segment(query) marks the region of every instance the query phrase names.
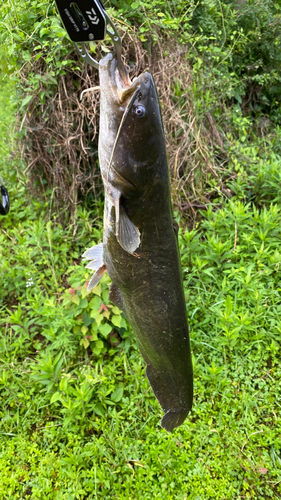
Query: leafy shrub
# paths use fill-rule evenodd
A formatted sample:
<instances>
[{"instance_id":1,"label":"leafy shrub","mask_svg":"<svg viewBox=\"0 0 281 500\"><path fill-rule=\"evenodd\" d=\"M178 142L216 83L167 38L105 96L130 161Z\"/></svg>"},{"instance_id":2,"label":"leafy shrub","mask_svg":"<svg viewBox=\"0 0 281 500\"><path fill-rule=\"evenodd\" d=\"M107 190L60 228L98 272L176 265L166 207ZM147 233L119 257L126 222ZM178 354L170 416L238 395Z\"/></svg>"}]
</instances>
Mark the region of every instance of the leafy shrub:
<instances>
[{"instance_id":1,"label":"leafy shrub","mask_svg":"<svg viewBox=\"0 0 281 500\"><path fill-rule=\"evenodd\" d=\"M80 343L85 348L90 347L93 353L98 356L101 353L107 352L112 353L111 346L118 345L122 338L127 338L128 334L125 330L128 330L128 326L119 309L115 306L108 304L108 295L109 291L108 284L109 278L105 284L103 279L101 283L94 289L90 297L86 290L87 282L83 287L79 287L77 291L73 288L68 290L68 297L67 295L63 304L71 306L71 314L76 320L78 324L73 328L73 332L82 337Z\"/></svg>"},{"instance_id":2,"label":"leafy shrub","mask_svg":"<svg viewBox=\"0 0 281 500\"><path fill-rule=\"evenodd\" d=\"M191 24L196 31L201 34L197 47L208 65L201 68L205 74L204 81L207 86L212 89L212 94L221 95L223 89L227 98L234 98L241 106L258 115L262 114L273 115L277 118L276 112L281 105L276 97L280 83L280 73L277 69L280 65L280 41L281 19L280 6L268 0L262 3L249 0L244 2L212 1L203 0L195 8Z\"/></svg>"}]
</instances>

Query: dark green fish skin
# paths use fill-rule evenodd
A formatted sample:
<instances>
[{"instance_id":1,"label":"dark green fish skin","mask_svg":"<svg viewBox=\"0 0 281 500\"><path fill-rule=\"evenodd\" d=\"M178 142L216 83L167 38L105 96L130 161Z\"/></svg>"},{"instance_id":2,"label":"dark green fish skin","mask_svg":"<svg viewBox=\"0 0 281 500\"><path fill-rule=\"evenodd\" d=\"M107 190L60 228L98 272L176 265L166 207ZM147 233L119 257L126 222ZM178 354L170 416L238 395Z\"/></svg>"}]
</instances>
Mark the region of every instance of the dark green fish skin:
<instances>
[{"instance_id":1,"label":"dark green fish skin","mask_svg":"<svg viewBox=\"0 0 281 500\"><path fill-rule=\"evenodd\" d=\"M160 109L154 82L150 73L146 72L139 76L131 86L118 78L117 62L109 53L100 63L100 78L101 94L99 152L100 166L105 187L103 254L98 266L91 265L96 271L94 285L106 269L112 281L110 298L124 313L131 325L147 367L146 372L154 393L165 412L161 422L162 427L169 431L182 424L192 406L193 392L192 365L184 294L177 237L173 225L169 175L165 147L165 142ZM89 259L94 257L89 249L83 256ZM126 116L120 129L120 123L125 112Z\"/></svg>"}]
</instances>

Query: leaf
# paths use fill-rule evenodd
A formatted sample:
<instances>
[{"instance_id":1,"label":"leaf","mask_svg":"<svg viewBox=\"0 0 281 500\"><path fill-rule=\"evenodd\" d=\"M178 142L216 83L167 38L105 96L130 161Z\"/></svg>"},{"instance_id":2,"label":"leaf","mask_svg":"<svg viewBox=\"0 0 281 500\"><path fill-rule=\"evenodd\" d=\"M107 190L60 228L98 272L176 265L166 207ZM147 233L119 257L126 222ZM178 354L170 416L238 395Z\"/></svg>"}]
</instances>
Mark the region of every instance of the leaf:
<instances>
[{"instance_id":1,"label":"leaf","mask_svg":"<svg viewBox=\"0 0 281 500\"><path fill-rule=\"evenodd\" d=\"M209 275L212 279L214 278L214 274L213 269L215 268L206 268L208 269L204 269L201 271L205 274Z\"/></svg>"},{"instance_id":2,"label":"leaf","mask_svg":"<svg viewBox=\"0 0 281 500\"><path fill-rule=\"evenodd\" d=\"M59 392L55 392L52 396L50 402L50 404L52 404L57 401L60 400L61 400L61 393Z\"/></svg>"},{"instance_id":3,"label":"leaf","mask_svg":"<svg viewBox=\"0 0 281 500\"><path fill-rule=\"evenodd\" d=\"M107 53L110 52L110 49L106 46L103 44L102 43L101 48L103 51L103 52Z\"/></svg>"},{"instance_id":4,"label":"leaf","mask_svg":"<svg viewBox=\"0 0 281 500\"><path fill-rule=\"evenodd\" d=\"M67 378L63 377L65 378L62 378L59 384L59 389L64 392L68 391L67 390L68 383Z\"/></svg>"},{"instance_id":5,"label":"leaf","mask_svg":"<svg viewBox=\"0 0 281 500\"><path fill-rule=\"evenodd\" d=\"M93 293L98 296L101 296L101 284L98 284L94 289L93 287L92 293Z\"/></svg>"},{"instance_id":6,"label":"leaf","mask_svg":"<svg viewBox=\"0 0 281 500\"><path fill-rule=\"evenodd\" d=\"M109 290L108 288L104 290L102 294L102 299L104 303L108 303L109 299Z\"/></svg>"},{"instance_id":7,"label":"leaf","mask_svg":"<svg viewBox=\"0 0 281 500\"><path fill-rule=\"evenodd\" d=\"M95 316L95 320L97 325L99 326L104 318L102 314L99 314Z\"/></svg>"},{"instance_id":8,"label":"leaf","mask_svg":"<svg viewBox=\"0 0 281 500\"><path fill-rule=\"evenodd\" d=\"M268 470L267 468L263 467L262 467L258 469L258 472L263 475L267 474Z\"/></svg>"},{"instance_id":9,"label":"leaf","mask_svg":"<svg viewBox=\"0 0 281 500\"><path fill-rule=\"evenodd\" d=\"M107 323L105 323L99 326L99 331L102 335L102 336L106 338L112 330L112 327Z\"/></svg>"},{"instance_id":10,"label":"leaf","mask_svg":"<svg viewBox=\"0 0 281 500\"><path fill-rule=\"evenodd\" d=\"M98 347L94 347L93 346L92 351L96 356L99 356L101 352L101 349L97 348Z\"/></svg>"},{"instance_id":11,"label":"leaf","mask_svg":"<svg viewBox=\"0 0 281 500\"><path fill-rule=\"evenodd\" d=\"M137 466L145 468L145 465L144 465L138 460L131 459L130 462L133 462L134 465Z\"/></svg>"},{"instance_id":12,"label":"leaf","mask_svg":"<svg viewBox=\"0 0 281 500\"><path fill-rule=\"evenodd\" d=\"M26 96L23 100L21 104L21 109L25 107L31 100L34 97L31 95L27 95L29 96Z\"/></svg>"},{"instance_id":13,"label":"leaf","mask_svg":"<svg viewBox=\"0 0 281 500\"><path fill-rule=\"evenodd\" d=\"M81 293L82 299L86 297L89 292L87 292L87 288L86 283L81 289Z\"/></svg>"},{"instance_id":14,"label":"leaf","mask_svg":"<svg viewBox=\"0 0 281 500\"><path fill-rule=\"evenodd\" d=\"M121 315L114 315L113 317L112 315L111 321L113 325L118 327L121 328L121 323L122 319Z\"/></svg>"},{"instance_id":15,"label":"leaf","mask_svg":"<svg viewBox=\"0 0 281 500\"><path fill-rule=\"evenodd\" d=\"M86 350L90 344L90 342L88 338L83 338L82 340L81 338L80 345L82 345Z\"/></svg>"},{"instance_id":16,"label":"leaf","mask_svg":"<svg viewBox=\"0 0 281 500\"><path fill-rule=\"evenodd\" d=\"M49 29L44 27L40 30L40 37L42 37L42 36L47 34L48 36L49 32Z\"/></svg>"},{"instance_id":17,"label":"leaf","mask_svg":"<svg viewBox=\"0 0 281 500\"><path fill-rule=\"evenodd\" d=\"M123 390L124 392L123 385L118 386L115 390L111 395L112 402L113 401L117 403L122 399L123 395Z\"/></svg>"},{"instance_id":18,"label":"leaf","mask_svg":"<svg viewBox=\"0 0 281 500\"><path fill-rule=\"evenodd\" d=\"M226 313L228 317L231 315L232 309L232 301L230 296L228 295L226 299L225 305L226 307Z\"/></svg>"},{"instance_id":19,"label":"leaf","mask_svg":"<svg viewBox=\"0 0 281 500\"><path fill-rule=\"evenodd\" d=\"M112 310L112 313L116 315L120 315L121 311L120 310L117 306L113 306L111 310Z\"/></svg>"},{"instance_id":20,"label":"leaf","mask_svg":"<svg viewBox=\"0 0 281 500\"><path fill-rule=\"evenodd\" d=\"M236 100L237 100L240 105L242 102L241 96L238 89L236 91L235 89L234 96Z\"/></svg>"},{"instance_id":21,"label":"leaf","mask_svg":"<svg viewBox=\"0 0 281 500\"><path fill-rule=\"evenodd\" d=\"M97 332L93 332L92 330L91 339L91 346L92 350L95 346L95 345L93 341L99 340L98 339L98 337Z\"/></svg>"},{"instance_id":22,"label":"leaf","mask_svg":"<svg viewBox=\"0 0 281 500\"><path fill-rule=\"evenodd\" d=\"M110 311L106 310L108 311L103 311L102 314L104 318L109 319L110 317Z\"/></svg>"},{"instance_id":23,"label":"leaf","mask_svg":"<svg viewBox=\"0 0 281 500\"><path fill-rule=\"evenodd\" d=\"M101 298L97 295L95 295L91 300L89 304L89 307L91 310L91 317L93 317L95 316L92 316L92 312L93 313L97 311L98 311L101 306Z\"/></svg>"},{"instance_id":24,"label":"leaf","mask_svg":"<svg viewBox=\"0 0 281 500\"><path fill-rule=\"evenodd\" d=\"M100 403L97 403L94 407L94 412L98 415L102 417L106 416L105 415L105 411L103 407Z\"/></svg>"},{"instance_id":25,"label":"leaf","mask_svg":"<svg viewBox=\"0 0 281 500\"><path fill-rule=\"evenodd\" d=\"M88 301L86 297L84 297L80 302L80 304L79 304L81 308L86 308L88 305Z\"/></svg>"},{"instance_id":26,"label":"leaf","mask_svg":"<svg viewBox=\"0 0 281 500\"><path fill-rule=\"evenodd\" d=\"M127 328L126 320L123 318L122 317L121 323L121 327L125 329Z\"/></svg>"},{"instance_id":27,"label":"leaf","mask_svg":"<svg viewBox=\"0 0 281 500\"><path fill-rule=\"evenodd\" d=\"M82 316L83 322L83 324L87 327L91 325L92 323L91 319L88 313L85 311Z\"/></svg>"},{"instance_id":28,"label":"leaf","mask_svg":"<svg viewBox=\"0 0 281 500\"><path fill-rule=\"evenodd\" d=\"M77 305L79 305L80 301L80 299L78 295L76 294L74 294L73 296L72 294L71 301Z\"/></svg>"}]
</instances>

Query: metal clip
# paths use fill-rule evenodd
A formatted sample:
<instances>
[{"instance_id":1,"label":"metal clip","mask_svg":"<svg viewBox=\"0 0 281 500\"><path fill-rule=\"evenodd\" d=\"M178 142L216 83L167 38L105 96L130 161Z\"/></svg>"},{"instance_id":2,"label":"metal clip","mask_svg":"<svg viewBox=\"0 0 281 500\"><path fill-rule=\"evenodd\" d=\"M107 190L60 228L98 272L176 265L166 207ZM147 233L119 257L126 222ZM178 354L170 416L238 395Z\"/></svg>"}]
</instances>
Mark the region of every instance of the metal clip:
<instances>
[{"instance_id":1,"label":"metal clip","mask_svg":"<svg viewBox=\"0 0 281 500\"><path fill-rule=\"evenodd\" d=\"M104 11L105 18L107 23L111 26L112 30L107 28L106 29L106 33L109 35L113 42L116 55L118 63L118 67L120 74L126 76L126 71L123 64L121 57L122 51L122 46L121 39L114 24L106 12ZM90 64L93 68L99 69L99 64L89 53L86 47L85 42L82 42L80 48L76 42L75 45L80 55L86 63Z\"/></svg>"}]
</instances>

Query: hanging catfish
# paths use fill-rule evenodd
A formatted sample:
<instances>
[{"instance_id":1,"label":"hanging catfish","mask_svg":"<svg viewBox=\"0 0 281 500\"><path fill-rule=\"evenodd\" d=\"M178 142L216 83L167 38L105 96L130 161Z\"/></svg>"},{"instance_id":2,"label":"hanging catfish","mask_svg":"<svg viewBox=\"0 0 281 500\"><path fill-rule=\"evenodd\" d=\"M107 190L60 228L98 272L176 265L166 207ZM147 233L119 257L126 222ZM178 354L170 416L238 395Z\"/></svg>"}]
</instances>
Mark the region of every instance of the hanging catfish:
<instances>
[{"instance_id":1,"label":"hanging catfish","mask_svg":"<svg viewBox=\"0 0 281 500\"><path fill-rule=\"evenodd\" d=\"M169 431L182 424L192 406L193 390L192 365L184 294L177 237L173 225L169 175L166 156L164 135L158 98L153 78L149 72L143 73L131 83L123 69L119 71L117 58L109 53L99 64L101 96L100 113L99 156L100 166L105 189L105 199L103 243L87 250L82 257L91 261L87 267L96 271L87 287L90 291L98 282L106 270L111 278L110 298L124 313L133 328L142 355L146 363L146 373L153 390L165 413L161 422L162 427Z\"/></svg>"}]
</instances>

